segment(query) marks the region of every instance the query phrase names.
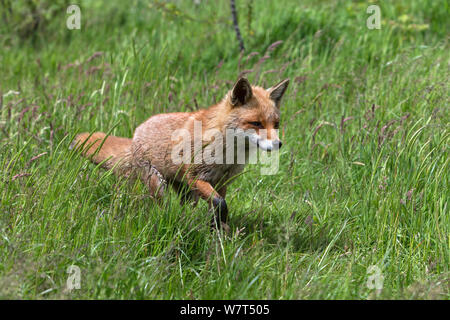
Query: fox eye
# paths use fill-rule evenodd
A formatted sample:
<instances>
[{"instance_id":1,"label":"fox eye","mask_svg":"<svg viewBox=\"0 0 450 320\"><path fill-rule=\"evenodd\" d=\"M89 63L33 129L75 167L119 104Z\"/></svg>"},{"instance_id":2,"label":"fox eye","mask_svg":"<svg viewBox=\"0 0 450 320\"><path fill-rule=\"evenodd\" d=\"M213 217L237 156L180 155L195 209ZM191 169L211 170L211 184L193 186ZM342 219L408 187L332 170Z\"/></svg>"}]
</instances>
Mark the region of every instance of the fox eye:
<instances>
[{"instance_id":1,"label":"fox eye","mask_svg":"<svg viewBox=\"0 0 450 320\"><path fill-rule=\"evenodd\" d=\"M257 121L253 122L249 122L249 124L255 127L259 128L263 128L263 126L261 122Z\"/></svg>"}]
</instances>

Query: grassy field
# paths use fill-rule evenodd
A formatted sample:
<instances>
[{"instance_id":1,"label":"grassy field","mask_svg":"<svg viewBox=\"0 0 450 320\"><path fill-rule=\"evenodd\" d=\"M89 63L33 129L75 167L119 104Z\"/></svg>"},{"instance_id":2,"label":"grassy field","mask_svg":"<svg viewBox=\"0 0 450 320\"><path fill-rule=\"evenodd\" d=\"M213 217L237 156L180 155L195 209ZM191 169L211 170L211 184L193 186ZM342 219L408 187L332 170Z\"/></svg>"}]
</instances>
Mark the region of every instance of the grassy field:
<instances>
[{"instance_id":1,"label":"grassy field","mask_svg":"<svg viewBox=\"0 0 450 320\"><path fill-rule=\"evenodd\" d=\"M366 27L368 1L267 1L237 0L239 22L247 50L240 56L227 1L201 1L201 6L187 1L81 1L81 30L66 29L66 1L39 1L33 10L25 1L0 1L0 229L0 298L45 299L450 299L449 130L449 8L446 0L412 1L373 1L381 7L381 30ZM210 231L208 210L205 202L194 208L182 205L173 191L159 208L149 197L143 183L127 184L68 149L75 133L100 131L131 138L136 127L151 115L163 112L196 110L219 101L242 72L253 83L267 87L287 77L292 81L282 104L280 171L274 175L261 176L258 166L252 165L230 186L227 198L231 231L229 236ZM72 264L81 268L80 290L67 290L68 269ZM371 266L379 267L382 290L369 286L376 275Z\"/></svg>"}]
</instances>

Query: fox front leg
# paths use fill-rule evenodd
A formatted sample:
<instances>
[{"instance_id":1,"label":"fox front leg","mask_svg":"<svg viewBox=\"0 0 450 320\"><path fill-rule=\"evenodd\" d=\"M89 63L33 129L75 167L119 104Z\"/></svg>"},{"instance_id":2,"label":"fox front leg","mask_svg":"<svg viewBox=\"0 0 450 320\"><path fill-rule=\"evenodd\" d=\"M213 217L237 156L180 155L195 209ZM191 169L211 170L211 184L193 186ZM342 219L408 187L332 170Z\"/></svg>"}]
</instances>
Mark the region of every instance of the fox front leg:
<instances>
[{"instance_id":1,"label":"fox front leg","mask_svg":"<svg viewBox=\"0 0 450 320\"><path fill-rule=\"evenodd\" d=\"M171 184L175 191L179 194L180 198L180 205L183 206L187 203L191 203L193 207L196 207L199 199L199 195L190 189L189 187L182 183L176 181L172 181Z\"/></svg>"},{"instance_id":2,"label":"fox front leg","mask_svg":"<svg viewBox=\"0 0 450 320\"><path fill-rule=\"evenodd\" d=\"M213 226L224 227L224 229L227 229L226 220L227 220L228 210L226 202L224 198L212 187L210 183L202 180L198 180L192 181L191 179L190 184L192 187L194 192L198 194L204 200L208 201L209 205L213 208L214 212Z\"/></svg>"},{"instance_id":3,"label":"fox front leg","mask_svg":"<svg viewBox=\"0 0 450 320\"><path fill-rule=\"evenodd\" d=\"M223 186L219 188L218 191L219 195L223 198L225 199L226 195L226 193L227 187L225 186Z\"/></svg>"}]
</instances>

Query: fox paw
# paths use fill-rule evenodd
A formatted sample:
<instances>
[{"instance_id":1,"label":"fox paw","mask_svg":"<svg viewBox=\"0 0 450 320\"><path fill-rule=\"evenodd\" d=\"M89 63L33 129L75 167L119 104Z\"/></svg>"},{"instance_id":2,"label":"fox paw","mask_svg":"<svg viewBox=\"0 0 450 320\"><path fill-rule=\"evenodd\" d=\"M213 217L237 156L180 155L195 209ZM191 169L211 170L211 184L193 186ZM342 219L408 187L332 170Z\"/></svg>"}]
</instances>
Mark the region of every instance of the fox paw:
<instances>
[{"instance_id":1,"label":"fox paw","mask_svg":"<svg viewBox=\"0 0 450 320\"><path fill-rule=\"evenodd\" d=\"M225 199L218 197L217 197L213 199L214 216L213 223L214 228L215 227L221 227L224 223L226 226L226 222L228 214L228 210L227 205Z\"/></svg>"}]
</instances>

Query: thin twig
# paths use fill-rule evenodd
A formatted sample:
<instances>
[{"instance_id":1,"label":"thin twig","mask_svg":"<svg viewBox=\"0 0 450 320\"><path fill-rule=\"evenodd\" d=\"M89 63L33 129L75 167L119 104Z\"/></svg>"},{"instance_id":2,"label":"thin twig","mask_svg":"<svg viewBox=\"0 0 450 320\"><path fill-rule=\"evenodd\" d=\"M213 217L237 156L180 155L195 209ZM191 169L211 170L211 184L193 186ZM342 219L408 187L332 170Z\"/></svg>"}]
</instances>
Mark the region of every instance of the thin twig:
<instances>
[{"instance_id":1,"label":"thin twig","mask_svg":"<svg viewBox=\"0 0 450 320\"><path fill-rule=\"evenodd\" d=\"M237 18L237 14L235 4L235 0L230 0L231 10L233 21L233 23L237 38L239 43L239 47L241 52L245 50L244 44L240 31Z\"/></svg>"}]
</instances>

